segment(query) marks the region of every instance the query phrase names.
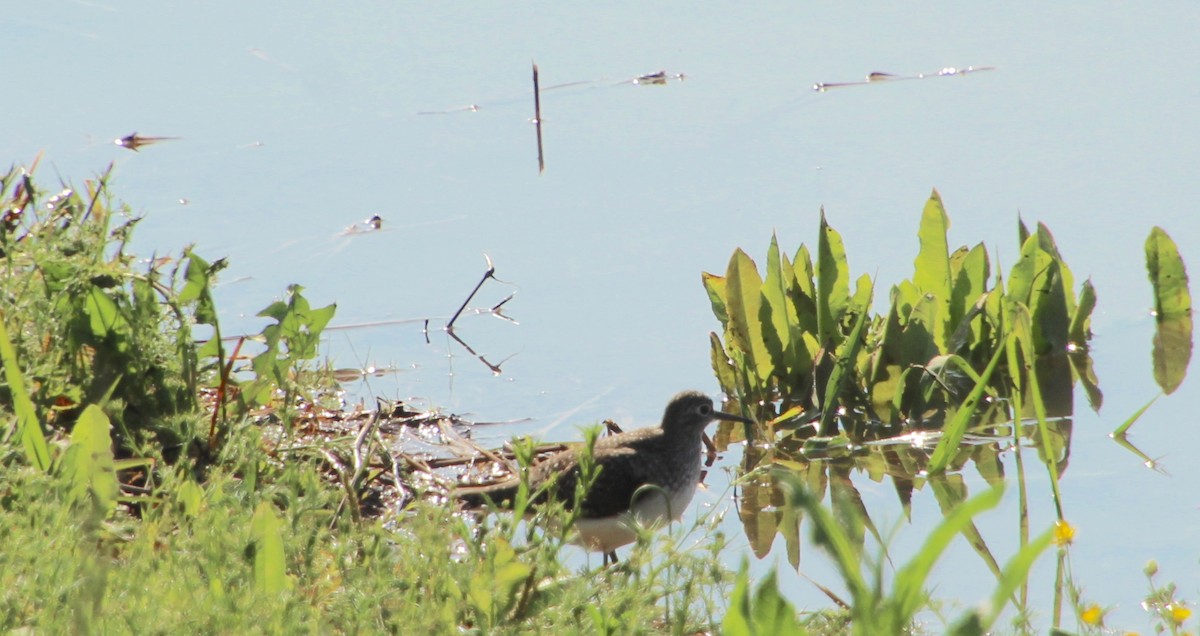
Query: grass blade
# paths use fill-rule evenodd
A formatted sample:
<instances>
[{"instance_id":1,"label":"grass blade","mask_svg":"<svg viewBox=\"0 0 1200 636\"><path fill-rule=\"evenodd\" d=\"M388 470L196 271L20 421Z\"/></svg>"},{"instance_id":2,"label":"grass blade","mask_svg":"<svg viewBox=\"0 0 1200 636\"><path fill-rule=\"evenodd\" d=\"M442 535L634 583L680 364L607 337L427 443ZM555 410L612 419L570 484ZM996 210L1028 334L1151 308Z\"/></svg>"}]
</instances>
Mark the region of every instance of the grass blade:
<instances>
[{"instance_id":1,"label":"grass blade","mask_svg":"<svg viewBox=\"0 0 1200 636\"><path fill-rule=\"evenodd\" d=\"M14 410L17 417L16 424L16 435L21 441L26 457L30 464L44 472L49 471L51 464L49 450L32 402L26 391L17 356L8 335L3 316L0 314L0 360L3 364L5 376L12 397Z\"/></svg>"}]
</instances>

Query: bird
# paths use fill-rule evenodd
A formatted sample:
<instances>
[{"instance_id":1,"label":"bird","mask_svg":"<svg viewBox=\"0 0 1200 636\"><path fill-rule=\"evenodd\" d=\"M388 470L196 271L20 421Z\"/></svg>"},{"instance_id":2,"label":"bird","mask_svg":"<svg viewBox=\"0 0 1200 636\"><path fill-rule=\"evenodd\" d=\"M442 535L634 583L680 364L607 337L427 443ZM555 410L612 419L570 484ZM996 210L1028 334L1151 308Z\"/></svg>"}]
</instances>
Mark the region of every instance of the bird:
<instances>
[{"instance_id":1,"label":"bird","mask_svg":"<svg viewBox=\"0 0 1200 636\"><path fill-rule=\"evenodd\" d=\"M667 405L660 426L627 431L595 440L592 459L599 469L591 486L581 500L572 541L590 551L603 552L605 565L617 562L616 549L634 542L637 536L635 523L650 527L679 519L693 497L700 479L702 434L706 426L717 419L750 423L748 418L716 410L711 399L699 391L684 391L674 396ZM546 503L552 498L571 509L575 501L576 484L580 476L580 448L561 451L527 469L528 489L534 496L531 507ZM489 486L458 487L453 496L467 509L481 509L489 506L510 507L521 482L519 475Z\"/></svg>"}]
</instances>

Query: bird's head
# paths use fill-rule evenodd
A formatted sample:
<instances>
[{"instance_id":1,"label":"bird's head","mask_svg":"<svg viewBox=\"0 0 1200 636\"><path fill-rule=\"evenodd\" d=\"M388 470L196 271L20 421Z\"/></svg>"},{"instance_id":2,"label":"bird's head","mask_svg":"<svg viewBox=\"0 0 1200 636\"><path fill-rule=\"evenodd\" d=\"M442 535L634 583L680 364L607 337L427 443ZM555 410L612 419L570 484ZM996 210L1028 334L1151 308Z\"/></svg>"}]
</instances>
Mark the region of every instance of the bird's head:
<instances>
[{"instance_id":1,"label":"bird's head","mask_svg":"<svg viewBox=\"0 0 1200 636\"><path fill-rule=\"evenodd\" d=\"M697 391L685 391L674 396L667 406L663 417L662 426L665 431L683 431L700 430L715 420L741 421L747 423L751 421L740 416L722 412L715 409L713 402L707 395Z\"/></svg>"}]
</instances>

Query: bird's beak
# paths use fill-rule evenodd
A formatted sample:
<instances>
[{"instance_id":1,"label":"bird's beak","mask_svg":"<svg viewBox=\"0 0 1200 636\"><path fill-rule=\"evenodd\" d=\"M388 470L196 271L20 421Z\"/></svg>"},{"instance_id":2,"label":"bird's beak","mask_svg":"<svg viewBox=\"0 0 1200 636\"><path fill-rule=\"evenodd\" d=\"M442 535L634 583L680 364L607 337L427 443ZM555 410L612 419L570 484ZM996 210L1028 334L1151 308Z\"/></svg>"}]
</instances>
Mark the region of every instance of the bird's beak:
<instances>
[{"instance_id":1,"label":"bird's beak","mask_svg":"<svg viewBox=\"0 0 1200 636\"><path fill-rule=\"evenodd\" d=\"M718 420L741 422L747 424L753 423L753 420L737 415L720 411L713 411L713 417Z\"/></svg>"}]
</instances>

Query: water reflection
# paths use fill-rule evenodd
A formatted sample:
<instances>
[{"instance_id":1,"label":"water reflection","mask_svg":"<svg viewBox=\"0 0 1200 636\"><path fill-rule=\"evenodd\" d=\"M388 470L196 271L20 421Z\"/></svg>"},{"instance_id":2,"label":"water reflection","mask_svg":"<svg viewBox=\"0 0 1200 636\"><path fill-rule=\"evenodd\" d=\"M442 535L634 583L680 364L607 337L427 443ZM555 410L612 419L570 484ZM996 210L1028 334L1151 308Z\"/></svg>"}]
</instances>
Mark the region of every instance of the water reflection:
<instances>
[{"instance_id":1,"label":"water reflection","mask_svg":"<svg viewBox=\"0 0 1200 636\"><path fill-rule=\"evenodd\" d=\"M1055 483L1069 466L1073 418L1073 381L1065 355L1039 357L1039 387L1014 392L1015 397L988 399L974 418L945 472L931 475L928 466L951 409L930 412L919 422L888 423L865 418L861 413L842 413L837 424L845 433L835 436L819 436L819 414L808 413L792 419L763 418L769 425L754 429L722 422L713 440L722 452L733 445L744 444L736 507L751 549L759 559L769 555L778 535L782 536L790 565L800 569L800 529L804 519L801 512L786 505L785 480L799 478L819 501L827 499L837 515L853 519L881 545L886 544L854 481L857 476L878 484L889 480L906 517L911 519L913 493L930 487L944 516L971 496L963 473L971 469L992 487L1006 481L1005 454L1015 457L1016 479L1025 493L1022 452L1033 449L1039 462L1047 466ZM999 573L998 562L973 525L965 532L971 545L992 571ZM1035 407L1034 395L1040 393L1043 410ZM736 412L742 405L735 403L723 407ZM854 537L862 550L864 533ZM762 413L764 405L751 410Z\"/></svg>"}]
</instances>

